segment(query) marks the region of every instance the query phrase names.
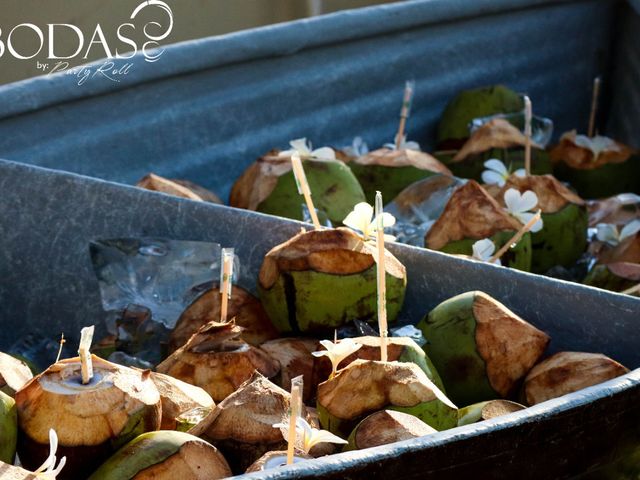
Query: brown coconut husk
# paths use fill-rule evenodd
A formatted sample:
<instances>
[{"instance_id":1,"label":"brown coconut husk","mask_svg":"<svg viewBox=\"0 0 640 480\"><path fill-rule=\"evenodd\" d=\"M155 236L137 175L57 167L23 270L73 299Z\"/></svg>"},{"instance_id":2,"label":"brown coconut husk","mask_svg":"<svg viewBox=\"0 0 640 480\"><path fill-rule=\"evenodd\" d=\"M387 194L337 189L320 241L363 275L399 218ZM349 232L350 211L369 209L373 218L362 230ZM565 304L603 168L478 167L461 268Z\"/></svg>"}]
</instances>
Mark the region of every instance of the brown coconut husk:
<instances>
[{"instance_id":1,"label":"brown coconut husk","mask_svg":"<svg viewBox=\"0 0 640 480\"><path fill-rule=\"evenodd\" d=\"M460 162L473 155L482 153L495 148L500 149L505 149L517 147L525 147L527 141L525 136L521 131L506 120L497 118L489 121L481 126L475 131L471 135L460 150L456 154L451 162L454 163ZM532 148L542 149L542 147L532 141Z\"/></svg>"},{"instance_id":2,"label":"brown coconut husk","mask_svg":"<svg viewBox=\"0 0 640 480\"><path fill-rule=\"evenodd\" d=\"M375 245L363 241L361 237L348 228L341 227L336 229L316 230L300 233L269 251L265 257L259 273L259 281L261 286L266 289L271 288L278 278L281 272L311 270L324 273L345 275L363 272L374 265L377 252ZM389 252L385 250L385 265L387 273L397 278L404 278L406 271L405 267Z\"/></svg>"},{"instance_id":3,"label":"brown coconut husk","mask_svg":"<svg viewBox=\"0 0 640 480\"><path fill-rule=\"evenodd\" d=\"M559 352L548 358L534 367L527 376L524 383L524 399L528 405L533 405L604 382L630 372L626 367L606 356L601 354L577 352Z\"/></svg>"},{"instance_id":4,"label":"brown coconut husk","mask_svg":"<svg viewBox=\"0 0 640 480\"><path fill-rule=\"evenodd\" d=\"M160 192L179 197L197 201L201 201L219 204L223 203L217 195L210 191L192 182L186 180L172 179L168 179L152 173L151 173L139 180L136 186L147 190Z\"/></svg>"},{"instance_id":5,"label":"brown coconut husk","mask_svg":"<svg viewBox=\"0 0 640 480\"><path fill-rule=\"evenodd\" d=\"M550 174L542 175L529 175L522 178L512 173L507 180L504 186L499 190L495 196L496 200L502 205L504 205L504 193L511 188L517 189L521 194L528 190L532 191L538 196L538 204L536 208L540 208L543 214L555 213L570 204L582 206L586 205L585 201Z\"/></svg>"},{"instance_id":6,"label":"brown coconut husk","mask_svg":"<svg viewBox=\"0 0 640 480\"><path fill-rule=\"evenodd\" d=\"M245 171L236 181L231 189L230 198L230 205L234 207L252 210L256 210L261 203L268 198L275 188L280 177L292 170L292 166L290 157L283 157L279 156L280 150L274 149L261 157Z\"/></svg>"},{"instance_id":7,"label":"brown coconut husk","mask_svg":"<svg viewBox=\"0 0 640 480\"><path fill-rule=\"evenodd\" d=\"M418 169L451 176L454 174L441 162L431 155L427 153L415 150L407 149L398 149L382 148L371 152L350 161L359 165L368 166L405 167L414 167Z\"/></svg>"},{"instance_id":8,"label":"brown coconut husk","mask_svg":"<svg viewBox=\"0 0 640 480\"><path fill-rule=\"evenodd\" d=\"M167 374L191 384L201 387L212 397L215 402L219 402L232 393L252 375L256 370L268 377L273 377L278 373L279 365L266 352L249 344L240 338L242 329L232 322L226 323L210 322L198 330L185 345L174 352L156 367L158 372Z\"/></svg>"},{"instance_id":9,"label":"brown coconut husk","mask_svg":"<svg viewBox=\"0 0 640 480\"><path fill-rule=\"evenodd\" d=\"M254 346L258 346L264 342L278 337L278 333L266 314L259 300L246 290L234 285L228 304L228 318L234 318L236 325L242 327L241 338ZM187 307L178 320L169 338L169 352L173 352L185 344L196 331L210 321L220 321L221 297L218 284L214 284L212 288L203 293Z\"/></svg>"},{"instance_id":10,"label":"brown coconut husk","mask_svg":"<svg viewBox=\"0 0 640 480\"><path fill-rule=\"evenodd\" d=\"M2 352L0 352L0 390L8 395L13 397L17 391L21 389L27 382L33 378L33 374L29 368L25 363L18 359Z\"/></svg>"},{"instance_id":11,"label":"brown coconut husk","mask_svg":"<svg viewBox=\"0 0 640 480\"><path fill-rule=\"evenodd\" d=\"M598 263L608 265L616 263L625 263L640 264L640 232L637 233L626 238L616 246L609 249L605 249L599 254Z\"/></svg>"},{"instance_id":12,"label":"brown coconut husk","mask_svg":"<svg viewBox=\"0 0 640 480\"><path fill-rule=\"evenodd\" d=\"M274 378L274 382L288 392L291 388L291 380L296 377L302 375L304 380L303 387L303 401L307 402L311 399L315 397L316 387L318 382L315 377L314 362L315 358L311 353L317 350L319 346L318 340L298 338L283 338L266 342L259 347L267 352L271 358L275 359L280 364L280 372L278 376Z\"/></svg>"},{"instance_id":13,"label":"brown coconut husk","mask_svg":"<svg viewBox=\"0 0 640 480\"><path fill-rule=\"evenodd\" d=\"M209 394L201 388L187 383L165 374L152 372L151 378L160 394L162 406L162 413L161 430L176 430L178 423L178 418L182 415L196 408L203 408L211 410L215 407L215 403Z\"/></svg>"},{"instance_id":14,"label":"brown coconut husk","mask_svg":"<svg viewBox=\"0 0 640 480\"><path fill-rule=\"evenodd\" d=\"M601 200L593 200L588 202L589 220L589 226L594 227L598 224L603 223L621 226L631 222L636 219L640 219L640 196L632 194L621 194L616 196Z\"/></svg>"},{"instance_id":15,"label":"brown coconut husk","mask_svg":"<svg viewBox=\"0 0 640 480\"><path fill-rule=\"evenodd\" d=\"M83 478L109 457L115 450L141 433L159 429L161 421L161 402L159 393L150 377L149 373L121 366L92 355L94 376L92 382L86 386L81 385L81 364L79 358L65 359L51 366L41 374L35 377L16 393L16 403L20 433L18 440L18 454L23 465L33 471L44 462L49 453L49 429L54 428L59 440L58 457L67 456L67 462L59 479L72 479Z\"/></svg>"},{"instance_id":16,"label":"brown coconut husk","mask_svg":"<svg viewBox=\"0 0 640 480\"><path fill-rule=\"evenodd\" d=\"M438 250L451 242L470 238L477 239L488 238L501 231L518 231L522 226L519 221L507 213L490 194L475 181L471 180L455 190L445 207L443 212L426 235L425 242L427 248Z\"/></svg>"},{"instance_id":17,"label":"brown coconut husk","mask_svg":"<svg viewBox=\"0 0 640 480\"><path fill-rule=\"evenodd\" d=\"M438 432L437 431L413 415L408 414L391 410L381 410L370 415L363 420L356 428L352 439L355 449L361 449L374 447L411 439Z\"/></svg>"},{"instance_id":18,"label":"brown coconut husk","mask_svg":"<svg viewBox=\"0 0 640 480\"><path fill-rule=\"evenodd\" d=\"M289 414L290 402L290 394L270 381L256 371L245 383L218 405L211 415L188 433L200 436L214 445L222 452L235 473L242 473L266 452L286 449L286 442L279 427L274 429L273 425L284 421ZM303 415L310 424L317 428L317 424L304 410Z\"/></svg>"},{"instance_id":19,"label":"brown coconut husk","mask_svg":"<svg viewBox=\"0 0 640 480\"><path fill-rule=\"evenodd\" d=\"M588 170L598 168L608 164L622 163L628 160L635 152L633 149L619 142L614 142L611 148L606 149L599 154L597 158L592 150L575 144L577 134L576 129L563 134L558 145L553 148L550 152L550 157L553 163L563 162L572 168L582 170Z\"/></svg>"}]
</instances>

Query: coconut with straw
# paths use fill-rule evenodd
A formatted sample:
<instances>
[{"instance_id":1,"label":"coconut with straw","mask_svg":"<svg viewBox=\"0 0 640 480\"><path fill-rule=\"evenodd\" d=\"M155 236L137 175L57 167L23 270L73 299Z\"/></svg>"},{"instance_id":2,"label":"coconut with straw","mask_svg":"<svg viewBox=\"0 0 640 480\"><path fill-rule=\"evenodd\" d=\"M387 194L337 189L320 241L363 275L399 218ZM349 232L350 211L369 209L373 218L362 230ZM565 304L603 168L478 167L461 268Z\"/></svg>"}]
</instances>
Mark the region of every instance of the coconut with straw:
<instances>
[{"instance_id":1,"label":"coconut with straw","mask_svg":"<svg viewBox=\"0 0 640 480\"><path fill-rule=\"evenodd\" d=\"M449 253L472 256L473 252L473 244L479 240L489 238L498 249L511 241L513 237L522 227L523 223L508 212L483 188L475 181L471 180L454 191L441 214L425 236L425 247ZM531 267L531 233L526 233L515 247L509 249L503 257L502 264L528 272Z\"/></svg>"},{"instance_id":2,"label":"coconut with straw","mask_svg":"<svg viewBox=\"0 0 640 480\"><path fill-rule=\"evenodd\" d=\"M597 110L601 81L599 77L594 80L594 84L587 135L578 134L576 130L569 131L562 135L558 144L551 150L550 155L554 165L553 170L555 176L561 180L568 182L584 198L602 198L625 192L640 193L640 156L637 151L629 146L610 138L597 133Z\"/></svg>"},{"instance_id":3,"label":"coconut with straw","mask_svg":"<svg viewBox=\"0 0 640 480\"><path fill-rule=\"evenodd\" d=\"M409 116L414 92L414 82L406 82L398 130L393 144L386 145L382 148L350 158L345 158L349 166L361 184L368 202L373 204L376 191L384 188L388 200L395 198L400 192L413 183L436 174L452 175L449 169L433 156L419 150L419 146L414 142L407 142L405 130L407 120Z\"/></svg>"},{"instance_id":4,"label":"coconut with straw","mask_svg":"<svg viewBox=\"0 0 640 480\"><path fill-rule=\"evenodd\" d=\"M161 420L161 403L158 391L150 377L149 373L114 364L90 354L89 350L93 331L92 327L83 330L78 357L59 361L34 378L15 394L19 428L18 454L23 465L33 471L48 455L49 431L52 427L58 434L60 454L67 457L67 464L59 478L64 479L82 478L92 471L119 448L140 434L159 429Z\"/></svg>"},{"instance_id":5,"label":"coconut with straw","mask_svg":"<svg viewBox=\"0 0 640 480\"><path fill-rule=\"evenodd\" d=\"M298 220L304 219L299 193L292 165L292 157L296 153L304 164L310 190L313 194L316 208L325 213L328 219L334 224L340 224L355 203L364 201L365 197L360 185L348 166L336 159L336 154L331 148L325 147L313 150L308 144L305 138L290 141L292 149L287 151L272 150L252 164L237 180L232 188L230 196L230 206L247 209ZM310 211L310 215L316 214Z\"/></svg>"}]
</instances>

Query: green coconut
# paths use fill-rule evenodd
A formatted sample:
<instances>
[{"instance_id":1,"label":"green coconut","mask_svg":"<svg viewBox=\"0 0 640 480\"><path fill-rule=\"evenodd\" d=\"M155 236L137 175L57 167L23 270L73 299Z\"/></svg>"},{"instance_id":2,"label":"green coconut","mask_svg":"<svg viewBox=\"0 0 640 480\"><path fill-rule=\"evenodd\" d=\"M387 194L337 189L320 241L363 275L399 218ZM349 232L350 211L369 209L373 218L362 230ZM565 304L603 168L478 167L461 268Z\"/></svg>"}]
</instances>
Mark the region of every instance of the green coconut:
<instances>
[{"instance_id":1,"label":"green coconut","mask_svg":"<svg viewBox=\"0 0 640 480\"><path fill-rule=\"evenodd\" d=\"M549 337L516 315L499 302L482 292L474 291L458 295L440 304L417 324L429 342L424 348L438 370L452 400L458 404L468 405L483 401L508 397L514 390L519 380L524 377L543 353L549 341Z\"/></svg>"},{"instance_id":2,"label":"green coconut","mask_svg":"<svg viewBox=\"0 0 640 480\"><path fill-rule=\"evenodd\" d=\"M472 246L476 241L487 238L491 239L496 246L496 251L513 237L522 226L519 221L507 213L487 191L475 181L471 180L456 189L449 199L441 215L425 236L425 247L453 254L472 255ZM502 264L525 271L530 271L532 254L531 247L531 236L527 232L515 247L510 249L502 258Z\"/></svg>"},{"instance_id":3,"label":"green coconut","mask_svg":"<svg viewBox=\"0 0 640 480\"><path fill-rule=\"evenodd\" d=\"M514 188L522 193L528 190L534 191L538 198L537 208L542 210L543 229L531 234L532 258L531 271L537 273L545 273L554 266L562 266L567 268L573 266L586 250L587 246L588 213L585 202L551 175L533 175L522 177L511 175L502 189L497 195L497 200L504 205L504 194L509 188Z\"/></svg>"},{"instance_id":4,"label":"green coconut","mask_svg":"<svg viewBox=\"0 0 640 480\"><path fill-rule=\"evenodd\" d=\"M397 150L388 148L382 148L351 160L348 164L362 186L366 197L366 201L373 205L375 200L376 191L383 191L388 202L392 201L398 194L412 183L437 174L452 175L451 171L437 159L426 153L414 150L406 149Z\"/></svg>"},{"instance_id":5,"label":"green coconut","mask_svg":"<svg viewBox=\"0 0 640 480\"><path fill-rule=\"evenodd\" d=\"M232 473L225 459L217 449L203 440L187 433L174 431L156 431L142 434L124 446L104 463L90 476L88 480L143 480L148 479L165 480L212 480L230 477Z\"/></svg>"},{"instance_id":6,"label":"green coconut","mask_svg":"<svg viewBox=\"0 0 640 480\"><path fill-rule=\"evenodd\" d=\"M82 479L121 447L142 433L159 429L161 420L161 398L148 373L111 363L92 354L93 378L87 385L82 384L80 358L74 358L63 360L51 366L41 374L35 377L16 393L16 405L18 416L19 432L17 449L20 460L27 469L34 470L42 464L49 454L49 429L55 429L59 440L58 457L67 456L67 461L59 479Z\"/></svg>"},{"instance_id":7,"label":"green coconut","mask_svg":"<svg viewBox=\"0 0 640 480\"><path fill-rule=\"evenodd\" d=\"M401 412L392 410L381 410L368 416L357 425L349 436L348 441L349 443L344 447L344 451L356 450L394 443L436 433L437 431L415 416Z\"/></svg>"},{"instance_id":8,"label":"green coconut","mask_svg":"<svg viewBox=\"0 0 640 480\"><path fill-rule=\"evenodd\" d=\"M336 375L318 386L317 407L319 417L322 427L343 438L348 437L358 423L368 415L383 409L399 411L415 416L436 430L443 430L457 426L457 408L428 378L418 366L412 363L368 361L370 360L355 360L346 367L338 371Z\"/></svg>"},{"instance_id":9,"label":"green coconut","mask_svg":"<svg viewBox=\"0 0 640 480\"><path fill-rule=\"evenodd\" d=\"M406 362L416 364L439 389L446 394L441 378L432 362L421 347L413 340L407 337L389 337L387 340L387 355L388 361ZM357 359L381 361L380 337L376 336L353 337L353 341L362 345L358 350L343 360L337 368L343 368ZM332 370L331 362L325 357L315 357L316 369L316 376L324 381L328 378Z\"/></svg>"},{"instance_id":10,"label":"green coconut","mask_svg":"<svg viewBox=\"0 0 640 480\"><path fill-rule=\"evenodd\" d=\"M494 418L511 413L525 409L526 407L518 403L506 400L489 400L491 401L480 402L463 408L459 410L458 426L462 426Z\"/></svg>"},{"instance_id":11,"label":"green coconut","mask_svg":"<svg viewBox=\"0 0 640 480\"><path fill-rule=\"evenodd\" d=\"M458 152L453 156L441 156L440 158L456 176L481 181L482 172L486 170L484 164L488 159L500 159L511 172L525 167L525 159L524 148L526 144L526 137L522 132L507 121L502 119L493 119L483 125L476 130ZM550 158L546 151L536 144L532 144L532 173L537 174L551 173L552 168Z\"/></svg>"},{"instance_id":12,"label":"green coconut","mask_svg":"<svg viewBox=\"0 0 640 480\"><path fill-rule=\"evenodd\" d=\"M303 199L298 191L291 165L291 158L278 156L278 151L272 151L250 166L234 184L230 196L230 206L242 208L299 220L303 220ZM303 166L313 198L315 208L322 212L335 224L339 225L355 205L366 200L362 188L348 166L337 160L303 159Z\"/></svg>"},{"instance_id":13,"label":"green coconut","mask_svg":"<svg viewBox=\"0 0 640 480\"><path fill-rule=\"evenodd\" d=\"M524 110L524 101L518 93L502 85L483 87L460 92L446 107L438 124L437 135L438 149L457 149L464 143L469 136L469 125L473 119L504 113L515 113Z\"/></svg>"},{"instance_id":14,"label":"green coconut","mask_svg":"<svg viewBox=\"0 0 640 480\"><path fill-rule=\"evenodd\" d=\"M640 193L640 156L631 148L623 144L604 137L598 136L591 139L583 135L578 135L576 131L566 132L562 137L558 145L551 150L550 155L553 165L553 173L558 179L568 182L583 198L596 199L627 192Z\"/></svg>"},{"instance_id":15,"label":"green coconut","mask_svg":"<svg viewBox=\"0 0 640 480\"><path fill-rule=\"evenodd\" d=\"M13 398L0 391L0 461L10 464L13 464L15 457L17 437L18 428L17 425L17 410Z\"/></svg>"},{"instance_id":16,"label":"green coconut","mask_svg":"<svg viewBox=\"0 0 640 480\"><path fill-rule=\"evenodd\" d=\"M354 231L344 228L302 232L286 242L275 247L266 255L259 274L258 290L262 303L272 322L282 332L306 332L329 333L354 319L373 322L377 317L376 249L374 245L364 241ZM406 269L390 252L385 251L387 313L389 322L394 322L403 304L406 285Z\"/></svg>"}]
</instances>

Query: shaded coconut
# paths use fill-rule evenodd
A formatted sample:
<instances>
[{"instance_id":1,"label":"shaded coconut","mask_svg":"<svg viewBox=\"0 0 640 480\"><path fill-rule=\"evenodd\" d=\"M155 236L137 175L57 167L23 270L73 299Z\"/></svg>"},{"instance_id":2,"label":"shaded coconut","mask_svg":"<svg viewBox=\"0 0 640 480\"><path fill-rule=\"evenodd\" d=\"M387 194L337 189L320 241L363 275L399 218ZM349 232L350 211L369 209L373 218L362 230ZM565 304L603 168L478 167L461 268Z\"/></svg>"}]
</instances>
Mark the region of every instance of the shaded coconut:
<instances>
[{"instance_id":1,"label":"shaded coconut","mask_svg":"<svg viewBox=\"0 0 640 480\"><path fill-rule=\"evenodd\" d=\"M625 225L636 219L640 219L640 196L629 193L624 193L612 197L601 200L593 200L588 202L589 218L589 226L594 227L600 224Z\"/></svg>"},{"instance_id":2,"label":"shaded coconut","mask_svg":"<svg viewBox=\"0 0 640 480\"><path fill-rule=\"evenodd\" d=\"M214 401L206 391L196 386L184 382L168 375L152 372L151 378L160 394L162 406L162 411L161 430L175 430L178 426L178 419L184 414L194 409L199 408L210 411L215 407Z\"/></svg>"},{"instance_id":3,"label":"shaded coconut","mask_svg":"<svg viewBox=\"0 0 640 480\"><path fill-rule=\"evenodd\" d=\"M0 352L0 390L10 396L14 396L16 392L24 386L27 382L33 378L33 375L29 367L22 361L10 355Z\"/></svg>"},{"instance_id":4,"label":"shaded coconut","mask_svg":"<svg viewBox=\"0 0 640 480\"><path fill-rule=\"evenodd\" d=\"M258 290L264 307L275 326L282 332L330 332L354 319L369 321L377 319L376 247L347 228L306 231L275 247L266 255L259 274ZM406 285L406 269L391 253L385 250L385 259L387 294L387 308L389 323L395 320L403 303Z\"/></svg>"},{"instance_id":5,"label":"shaded coconut","mask_svg":"<svg viewBox=\"0 0 640 480\"><path fill-rule=\"evenodd\" d=\"M430 380L444 393L446 393L441 379L434 365L421 347L413 340L407 337L387 337L387 355L388 361L406 362L415 364L422 369ZM381 361L380 336L363 336L351 339L362 346L342 361L338 368L343 368L357 359ZM316 357L316 369L318 378L324 381L328 378L332 370L331 362L325 357Z\"/></svg>"},{"instance_id":6,"label":"shaded coconut","mask_svg":"<svg viewBox=\"0 0 640 480\"><path fill-rule=\"evenodd\" d=\"M436 174L452 175L451 171L437 159L427 153L409 149L399 149L381 148L349 161L348 165L359 181L363 189L368 203L374 204L376 191L383 191L386 198L390 201L394 198L405 188L415 182Z\"/></svg>"},{"instance_id":7,"label":"shaded coconut","mask_svg":"<svg viewBox=\"0 0 640 480\"><path fill-rule=\"evenodd\" d=\"M525 409L526 407L518 403L506 400L489 400L491 401L480 402L463 408L459 410L458 426L466 425L494 418L518 411Z\"/></svg>"},{"instance_id":8,"label":"shaded coconut","mask_svg":"<svg viewBox=\"0 0 640 480\"><path fill-rule=\"evenodd\" d=\"M17 422L17 410L13 398L0 391L0 462L13 464L15 457L17 437L18 433Z\"/></svg>"},{"instance_id":9,"label":"shaded coconut","mask_svg":"<svg viewBox=\"0 0 640 480\"><path fill-rule=\"evenodd\" d=\"M520 130L504 119L497 118L489 121L475 130L459 151L449 160L443 157L443 160L455 175L464 178L468 178L480 181L482 176L482 172L486 169L484 164L487 160L494 159L501 160L511 172L524 167L525 161L524 148L526 144L526 137ZM532 172L542 174L551 172L551 166L548 154L538 145L532 142Z\"/></svg>"},{"instance_id":10,"label":"shaded coconut","mask_svg":"<svg viewBox=\"0 0 640 480\"><path fill-rule=\"evenodd\" d=\"M580 135L574 130L562 135L559 144L551 150L550 155L554 165L554 175L561 180L569 182L579 193L584 198L602 198L624 192L640 193L640 156L630 147L606 137L598 136L591 138L585 135Z\"/></svg>"},{"instance_id":11,"label":"shaded coconut","mask_svg":"<svg viewBox=\"0 0 640 480\"><path fill-rule=\"evenodd\" d=\"M156 367L158 372L167 374L203 389L217 402L221 401L233 392L257 370L268 377L274 377L278 372L278 364L260 349L252 346L240 338L242 328L232 323L209 322L198 330L185 345L174 352Z\"/></svg>"},{"instance_id":12,"label":"shaded coconut","mask_svg":"<svg viewBox=\"0 0 640 480\"><path fill-rule=\"evenodd\" d=\"M59 479L76 479L85 477L119 448L142 433L159 429L161 420L161 405L160 396L148 373L114 364L92 355L94 375L90 383L83 385L81 379L81 366L79 358L66 359L56 363L34 378L15 394L19 425L18 454L23 465L32 471L43 463L49 452L49 428L56 430L59 441L58 457L67 456L67 462Z\"/></svg>"},{"instance_id":13,"label":"shaded coconut","mask_svg":"<svg viewBox=\"0 0 640 480\"><path fill-rule=\"evenodd\" d=\"M587 248L588 213L585 202L551 175L531 175L524 177L511 175L495 198L504 206L504 193L512 187L522 193L528 190L532 191L538 196L538 204L536 208L541 209L544 227L539 232L531 233L532 255L531 272L544 273L555 266L571 267L578 260Z\"/></svg>"},{"instance_id":14,"label":"shaded coconut","mask_svg":"<svg viewBox=\"0 0 640 480\"><path fill-rule=\"evenodd\" d=\"M237 179L232 188L230 196L230 206L247 209L294 219L303 220L302 199L297 188L289 156L279 156L279 150L272 150L254 163ZM366 200L362 188L348 166L337 160L324 160L303 158L303 165L309 186L312 193L315 207L325 213L334 224L340 224L355 204Z\"/></svg>"},{"instance_id":15,"label":"shaded coconut","mask_svg":"<svg viewBox=\"0 0 640 480\"><path fill-rule=\"evenodd\" d=\"M160 192L179 197L199 201L209 202L219 204L223 203L217 195L210 191L192 182L186 180L172 179L168 179L152 173L151 173L139 180L136 186L147 190Z\"/></svg>"},{"instance_id":16,"label":"shaded coconut","mask_svg":"<svg viewBox=\"0 0 640 480\"><path fill-rule=\"evenodd\" d=\"M526 375L543 353L549 341L548 336L519 317L502 304L483 292L471 291L454 297L440 304L417 324L430 344L424 347L441 376L451 399L458 404L468 405L482 401L509 396L517 386L517 382Z\"/></svg>"},{"instance_id":17,"label":"shaded coconut","mask_svg":"<svg viewBox=\"0 0 640 480\"><path fill-rule=\"evenodd\" d=\"M183 432L169 431L156 431L142 434L124 446L104 463L90 476L88 480L129 480L134 478L138 480L172 480L176 479L185 480L214 480L229 477L232 473L223 455L214 447L200 438Z\"/></svg>"},{"instance_id":18,"label":"shaded coconut","mask_svg":"<svg viewBox=\"0 0 640 480\"><path fill-rule=\"evenodd\" d=\"M619 363L606 356L601 354L577 352L559 352L539 363L531 370L524 381L523 394L525 402L529 405L534 405L591 386L595 385L628 373L628 369Z\"/></svg>"},{"instance_id":19,"label":"shaded coconut","mask_svg":"<svg viewBox=\"0 0 640 480\"><path fill-rule=\"evenodd\" d=\"M272 339L277 338L278 333L266 314L259 300L246 290L238 286L234 286L231 297L228 302L228 318L233 318L236 325L243 328L241 335L242 339L255 346ZM218 284L214 284L212 288L204 292L193 301L180 316L169 338L169 352L173 352L185 344L196 331L210 321L220 321L221 297Z\"/></svg>"},{"instance_id":20,"label":"shaded coconut","mask_svg":"<svg viewBox=\"0 0 640 480\"><path fill-rule=\"evenodd\" d=\"M583 282L584 284L612 291L621 292L632 287L640 282L640 263L620 262L615 262L604 265L595 265L587 275Z\"/></svg>"},{"instance_id":21,"label":"shaded coconut","mask_svg":"<svg viewBox=\"0 0 640 480\"><path fill-rule=\"evenodd\" d=\"M273 379L274 383L281 387L287 391L291 391L291 379L303 375L303 401L307 401L315 397L316 386L318 382L315 377L314 366L314 358L310 353L318 349L319 345L318 340L298 338L283 338L266 342L259 347L266 351L270 357L277 361L280 366L279 374Z\"/></svg>"},{"instance_id":22,"label":"shaded coconut","mask_svg":"<svg viewBox=\"0 0 640 480\"><path fill-rule=\"evenodd\" d=\"M344 451L363 449L388 444L400 441L416 438L438 432L437 431L413 415L397 411L389 410L381 410L368 416L357 425L348 438L349 444L345 446Z\"/></svg>"},{"instance_id":23,"label":"shaded coconut","mask_svg":"<svg viewBox=\"0 0 640 480\"><path fill-rule=\"evenodd\" d=\"M425 236L425 247L449 253L472 256L472 245L478 240L488 238L492 240L497 250L510 240L513 236L522 226L520 222L505 211L492 196L475 181L471 180L464 185L457 188L449 199L441 215ZM526 233L518 243L516 247L508 250L502 258L502 264L525 271L530 271L532 257L531 246L531 233Z\"/></svg>"},{"instance_id":24,"label":"shaded coconut","mask_svg":"<svg viewBox=\"0 0 640 480\"><path fill-rule=\"evenodd\" d=\"M247 469L245 473L264 471L282 467L287 465L287 451L271 451L266 453L257 460ZM314 458L299 450L295 452L293 464Z\"/></svg>"},{"instance_id":25,"label":"shaded coconut","mask_svg":"<svg viewBox=\"0 0 640 480\"><path fill-rule=\"evenodd\" d=\"M473 119L490 116L501 113L515 113L524 110L524 101L518 93L501 85L497 85L467 90L461 92L449 102L442 115L438 125L437 134L438 148L443 150L458 149L462 146L469 136L469 125Z\"/></svg>"},{"instance_id":26,"label":"shaded coconut","mask_svg":"<svg viewBox=\"0 0 640 480\"><path fill-rule=\"evenodd\" d=\"M457 422L457 408L428 378L418 366L412 363L367 361L368 360L355 360L336 374L333 378L318 385L317 407L322 427L343 438L348 436L359 422L369 414L384 409L390 409L414 415L435 429L440 430L454 427Z\"/></svg>"},{"instance_id":27,"label":"shaded coconut","mask_svg":"<svg viewBox=\"0 0 640 480\"><path fill-rule=\"evenodd\" d=\"M618 263L622 262L640 264L640 231L635 234L627 237L622 240L622 241L612 248L603 250L598 256L598 264L608 265L614 263Z\"/></svg>"},{"instance_id":28,"label":"shaded coconut","mask_svg":"<svg viewBox=\"0 0 640 480\"><path fill-rule=\"evenodd\" d=\"M189 432L202 437L213 444L222 452L236 474L243 472L266 452L286 449L286 443L279 428L274 428L273 425L280 423L289 415L290 394L257 372L252 377L218 405L211 415ZM305 413L310 424L313 420Z\"/></svg>"}]
</instances>

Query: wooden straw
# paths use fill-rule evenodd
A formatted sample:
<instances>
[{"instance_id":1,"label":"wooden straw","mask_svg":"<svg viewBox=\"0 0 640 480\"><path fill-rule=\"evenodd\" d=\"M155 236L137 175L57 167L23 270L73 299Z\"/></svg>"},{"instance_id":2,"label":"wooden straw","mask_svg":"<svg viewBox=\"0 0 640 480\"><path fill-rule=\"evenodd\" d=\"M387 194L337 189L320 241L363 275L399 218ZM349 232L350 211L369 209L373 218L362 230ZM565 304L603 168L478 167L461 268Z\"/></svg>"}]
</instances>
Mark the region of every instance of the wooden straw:
<instances>
[{"instance_id":1,"label":"wooden straw","mask_svg":"<svg viewBox=\"0 0 640 480\"><path fill-rule=\"evenodd\" d=\"M312 220L315 228L318 229L322 229L311 197L311 193L299 154L296 152L292 154L291 159L294 175L299 194L303 195Z\"/></svg>"},{"instance_id":2,"label":"wooden straw","mask_svg":"<svg viewBox=\"0 0 640 480\"><path fill-rule=\"evenodd\" d=\"M94 332L94 325L89 327L84 327L81 331L81 338L78 352L80 357L81 367L82 383L86 385L90 382L93 377L92 361L90 351L92 341Z\"/></svg>"},{"instance_id":3,"label":"wooden straw","mask_svg":"<svg viewBox=\"0 0 640 480\"><path fill-rule=\"evenodd\" d=\"M221 256L221 266L220 289L221 300L220 319L221 323L226 323L228 314L228 302L231 298L232 288L233 272L234 252L234 248L223 248Z\"/></svg>"},{"instance_id":4,"label":"wooden straw","mask_svg":"<svg viewBox=\"0 0 640 480\"><path fill-rule=\"evenodd\" d=\"M524 132L526 140L525 147L525 167L526 175L529 176L531 175L531 148L532 126L532 107L530 98L528 96L524 96L525 110L525 121Z\"/></svg>"},{"instance_id":5,"label":"wooden straw","mask_svg":"<svg viewBox=\"0 0 640 480\"><path fill-rule=\"evenodd\" d=\"M385 258L384 232L383 217L383 205L381 192L377 191L375 199L375 220L377 224L377 246L378 250L377 255L377 288L378 294L377 298L378 306L378 321L380 337L381 351L381 361L387 362L387 337L388 333L387 328L386 295L386 281Z\"/></svg>"},{"instance_id":6,"label":"wooden straw","mask_svg":"<svg viewBox=\"0 0 640 480\"><path fill-rule=\"evenodd\" d=\"M294 377L291 381L290 416L289 421L288 444L287 453L287 465L293 464L297 434L296 428L297 424L297 418L301 415L302 404L303 376Z\"/></svg>"},{"instance_id":7,"label":"wooden straw","mask_svg":"<svg viewBox=\"0 0 640 480\"><path fill-rule=\"evenodd\" d=\"M632 295L640 292L640 283L623 291L621 293L629 295Z\"/></svg>"},{"instance_id":8,"label":"wooden straw","mask_svg":"<svg viewBox=\"0 0 640 480\"><path fill-rule=\"evenodd\" d=\"M517 244L524 234L528 232L533 226L541 217L541 210L538 210L534 216L507 242L489 259L488 263L493 263L500 259L512 245Z\"/></svg>"},{"instance_id":9,"label":"wooden straw","mask_svg":"<svg viewBox=\"0 0 640 480\"><path fill-rule=\"evenodd\" d=\"M407 81L405 85L403 100L400 116L400 121L395 143L396 145L396 149L400 149L401 144L405 134L406 123L410 113L412 101L413 100L415 81Z\"/></svg>"},{"instance_id":10,"label":"wooden straw","mask_svg":"<svg viewBox=\"0 0 640 480\"><path fill-rule=\"evenodd\" d=\"M595 131L596 115L597 113L599 98L601 83L601 77L597 76L594 80L593 85L593 89L591 106L589 119L588 130L588 136L593 138Z\"/></svg>"},{"instance_id":11,"label":"wooden straw","mask_svg":"<svg viewBox=\"0 0 640 480\"><path fill-rule=\"evenodd\" d=\"M60 359L62 352L64 343L66 343L66 341L64 337L64 333L61 333L61 337L59 343L59 348L56 359L55 363L57 363Z\"/></svg>"}]
</instances>

